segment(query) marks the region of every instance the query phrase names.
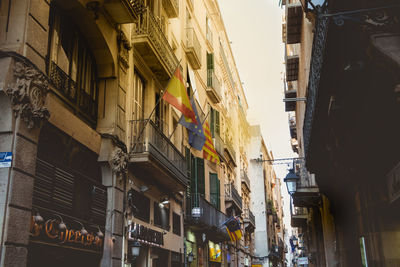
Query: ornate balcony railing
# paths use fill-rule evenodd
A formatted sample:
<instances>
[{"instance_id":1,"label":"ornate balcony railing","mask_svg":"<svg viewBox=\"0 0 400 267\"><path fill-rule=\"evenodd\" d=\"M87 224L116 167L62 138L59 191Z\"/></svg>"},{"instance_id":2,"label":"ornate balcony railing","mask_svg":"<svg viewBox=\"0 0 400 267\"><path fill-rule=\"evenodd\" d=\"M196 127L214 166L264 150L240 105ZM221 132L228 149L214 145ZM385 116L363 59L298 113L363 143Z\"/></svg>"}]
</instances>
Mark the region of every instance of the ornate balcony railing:
<instances>
[{"instance_id":1,"label":"ornate balcony railing","mask_svg":"<svg viewBox=\"0 0 400 267\"><path fill-rule=\"evenodd\" d=\"M193 28L190 28L186 29L186 53L188 56L189 61L193 69L197 69L201 68L201 61L202 57L201 50L201 46L196 34Z\"/></svg>"},{"instance_id":2,"label":"ornate balcony railing","mask_svg":"<svg viewBox=\"0 0 400 267\"><path fill-rule=\"evenodd\" d=\"M184 157L181 153L157 125L151 120L135 120L130 122L132 135L131 138L131 162L137 164L145 164L151 161L152 165L148 166L149 171L154 176L158 176L154 179L161 179L161 173L156 173L157 169L162 169L164 174L166 172L171 179L176 181L181 185L188 185L188 182L186 161ZM156 169L154 165L159 166Z\"/></svg>"},{"instance_id":3,"label":"ornate balcony railing","mask_svg":"<svg viewBox=\"0 0 400 267\"><path fill-rule=\"evenodd\" d=\"M234 149L233 150L233 145L228 141L226 142L225 143L225 150L228 154L231 159L234 166L236 166L236 153Z\"/></svg>"},{"instance_id":4,"label":"ornate balcony railing","mask_svg":"<svg viewBox=\"0 0 400 267\"><path fill-rule=\"evenodd\" d=\"M250 191L250 180L248 176L246 171L245 170L241 170L241 179L242 183L246 184L246 185Z\"/></svg>"},{"instance_id":5,"label":"ornate balcony railing","mask_svg":"<svg viewBox=\"0 0 400 267\"><path fill-rule=\"evenodd\" d=\"M175 55L173 50L169 44L167 38L160 27L153 14L152 14L148 8L140 17L137 24L133 38L134 42L133 43L138 52L146 59L146 63L153 72L160 76L160 80L164 81L168 81L170 76L172 75L179 63L179 62Z\"/></svg>"},{"instance_id":6,"label":"ornate balcony railing","mask_svg":"<svg viewBox=\"0 0 400 267\"><path fill-rule=\"evenodd\" d=\"M179 4L178 0L162 0L163 6L169 18L175 18L179 16Z\"/></svg>"},{"instance_id":7,"label":"ornate balcony railing","mask_svg":"<svg viewBox=\"0 0 400 267\"><path fill-rule=\"evenodd\" d=\"M252 224L253 227L255 227L255 217L254 215L249 208L245 208L243 211L243 216L242 214L245 223L247 222Z\"/></svg>"},{"instance_id":8,"label":"ornate balcony railing","mask_svg":"<svg viewBox=\"0 0 400 267\"><path fill-rule=\"evenodd\" d=\"M217 233L220 239L229 240L229 237L223 227L223 223L228 219L226 215L222 212L215 208L211 203L206 200L202 194L196 193L187 192L186 199L186 210L185 219L187 223L192 224L203 226L207 229L214 231L213 234Z\"/></svg>"},{"instance_id":9,"label":"ornate balcony railing","mask_svg":"<svg viewBox=\"0 0 400 267\"><path fill-rule=\"evenodd\" d=\"M325 49L328 31L329 18L325 17L319 17L316 21L315 31L314 35L310 68L309 81L307 93L306 109L305 114L303 129L304 151L307 157L309 152L311 139L312 128L314 117L319 86L320 85L321 71L323 65Z\"/></svg>"},{"instance_id":10,"label":"ornate balcony railing","mask_svg":"<svg viewBox=\"0 0 400 267\"><path fill-rule=\"evenodd\" d=\"M92 125L96 125L97 119L97 102L82 88L80 88L78 84L55 63L52 61L50 61L49 66L49 77L55 88L66 100L69 104L71 106L80 114Z\"/></svg>"},{"instance_id":11,"label":"ornate balcony railing","mask_svg":"<svg viewBox=\"0 0 400 267\"><path fill-rule=\"evenodd\" d=\"M233 201L240 210L242 210L242 199L240 195L237 190L233 184L225 184L225 201Z\"/></svg>"},{"instance_id":12,"label":"ornate balcony railing","mask_svg":"<svg viewBox=\"0 0 400 267\"><path fill-rule=\"evenodd\" d=\"M207 87L206 91L208 95L213 101L214 103L218 103L220 102L222 98L221 91L221 84L217 77L216 78L215 71L212 69L207 69Z\"/></svg>"}]
</instances>

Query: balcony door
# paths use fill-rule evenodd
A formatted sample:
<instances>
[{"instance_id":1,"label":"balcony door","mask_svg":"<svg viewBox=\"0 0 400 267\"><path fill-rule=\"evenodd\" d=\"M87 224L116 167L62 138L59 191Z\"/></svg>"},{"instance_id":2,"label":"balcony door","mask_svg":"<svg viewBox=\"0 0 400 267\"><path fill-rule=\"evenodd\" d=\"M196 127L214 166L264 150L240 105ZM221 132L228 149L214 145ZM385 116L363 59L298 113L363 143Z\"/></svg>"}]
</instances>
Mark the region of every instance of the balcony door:
<instances>
[{"instance_id":1,"label":"balcony door","mask_svg":"<svg viewBox=\"0 0 400 267\"><path fill-rule=\"evenodd\" d=\"M144 101L144 97L143 99L145 85L144 81L140 76L139 74L135 72L134 75L133 79L133 83L132 106L132 117L131 117L133 121L132 136L135 140L140 131L140 127L142 119L143 121L144 112L143 107Z\"/></svg>"},{"instance_id":2,"label":"balcony door","mask_svg":"<svg viewBox=\"0 0 400 267\"><path fill-rule=\"evenodd\" d=\"M210 178L210 202L216 209L220 210L220 181L217 174L215 173L211 173L209 174Z\"/></svg>"}]
</instances>

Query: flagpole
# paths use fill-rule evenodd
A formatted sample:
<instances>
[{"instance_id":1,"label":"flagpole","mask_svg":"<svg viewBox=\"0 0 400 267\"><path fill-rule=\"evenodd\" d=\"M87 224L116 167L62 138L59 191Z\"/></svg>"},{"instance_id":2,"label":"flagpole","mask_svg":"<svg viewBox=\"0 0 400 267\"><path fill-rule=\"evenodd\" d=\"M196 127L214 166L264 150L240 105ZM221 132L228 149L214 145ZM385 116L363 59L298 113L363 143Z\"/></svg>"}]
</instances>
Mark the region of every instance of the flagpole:
<instances>
[{"instance_id":1,"label":"flagpole","mask_svg":"<svg viewBox=\"0 0 400 267\"><path fill-rule=\"evenodd\" d=\"M139 134L137 139L140 139L148 123L151 118L151 117L154 113L157 107L161 101L167 90L168 86L172 80L172 77L171 77L167 85L164 89L164 91L161 96L157 101L147 120L145 122L144 126L141 130ZM178 63L176 68L174 70L173 75L174 75L176 71L179 67L182 60L182 58ZM135 143L132 149L134 151L136 144L137 143Z\"/></svg>"}]
</instances>

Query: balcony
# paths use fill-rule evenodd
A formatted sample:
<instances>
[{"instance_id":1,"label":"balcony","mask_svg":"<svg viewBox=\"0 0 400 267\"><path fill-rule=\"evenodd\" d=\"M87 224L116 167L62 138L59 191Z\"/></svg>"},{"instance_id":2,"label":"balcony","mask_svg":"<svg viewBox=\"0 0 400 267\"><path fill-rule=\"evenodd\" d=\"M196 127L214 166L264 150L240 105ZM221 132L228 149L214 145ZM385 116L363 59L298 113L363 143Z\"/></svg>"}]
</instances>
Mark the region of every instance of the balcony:
<instances>
[{"instance_id":1,"label":"balcony","mask_svg":"<svg viewBox=\"0 0 400 267\"><path fill-rule=\"evenodd\" d=\"M136 22L141 13L143 13L145 9L145 4L144 6L143 0L104 0L104 8L114 21L119 24L132 23Z\"/></svg>"},{"instance_id":2,"label":"balcony","mask_svg":"<svg viewBox=\"0 0 400 267\"><path fill-rule=\"evenodd\" d=\"M297 139L297 134L296 121L296 117L292 115L289 115L289 126L290 134L291 138Z\"/></svg>"},{"instance_id":3,"label":"balcony","mask_svg":"<svg viewBox=\"0 0 400 267\"><path fill-rule=\"evenodd\" d=\"M201 53L201 47L198 39L193 28L189 28L187 29L186 30L186 36L185 51L188 58L188 60L192 68L196 70L201 68L201 58L202 60Z\"/></svg>"},{"instance_id":4,"label":"balcony","mask_svg":"<svg viewBox=\"0 0 400 267\"><path fill-rule=\"evenodd\" d=\"M297 90L292 81L287 83L288 88L286 90L286 83L285 86L285 99L296 98L297 96ZM296 101L287 101L289 102L285 102L285 110L286 112L295 111L296 109Z\"/></svg>"},{"instance_id":5,"label":"balcony","mask_svg":"<svg viewBox=\"0 0 400 267\"><path fill-rule=\"evenodd\" d=\"M49 77L57 92L68 105L87 122L94 127L97 122L97 101L92 98L85 90L78 85L78 83L71 79L69 75L62 70L57 64L51 61L49 64Z\"/></svg>"},{"instance_id":6,"label":"balcony","mask_svg":"<svg viewBox=\"0 0 400 267\"><path fill-rule=\"evenodd\" d=\"M237 212L237 214L240 214L242 210L242 199L240 195L237 190L233 184L225 184L225 195L226 209L229 209L234 208Z\"/></svg>"},{"instance_id":7,"label":"balcony","mask_svg":"<svg viewBox=\"0 0 400 267\"><path fill-rule=\"evenodd\" d=\"M287 44L291 44L300 43L301 41L301 30L303 18L303 11L301 5L296 3L297 4L292 4L286 5L286 42Z\"/></svg>"},{"instance_id":8,"label":"balcony","mask_svg":"<svg viewBox=\"0 0 400 267\"><path fill-rule=\"evenodd\" d=\"M146 180L151 180L160 184L166 188L174 192L183 191L187 188L189 181L186 169L186 161L184 157L164 133L156 125L152 120L137 120L130 122L131 130L132 133L131 142L130 164L133 174L139 178Z\"/></svg>"},{"instance_id":9,"label":"balcony","mask_svg":"<svg viewBox=\"0 0 400 267\"><path fill-rule=\"evenodd\" d=\"M224 143L219 135L220 134L215 134L215 137L213 138L214 144L215 149L218 154L219 154L220 158L220 159L225 160L224 155L224 147L225 147Z\"/></svg>"},{"instance_id":10,"label":"balcony","mask_svg":"<svg viewBox=\"0 0 400 267\"><path fill-rule=\"evenodd\" d=\"M297 56L287 56L286 59L286 80L287 82L296 81L298 80L299 66L299 56L295 55Z\"/></svg>"},{"instance_id":11,"label":"balcony","mask_svg":"<svg viewBox=\"0 0 400 267\"><path fill-rule=\"evenodd\" d=\"M150 69L157 77L160 82L166 84L177 67L179 63L165 35L151 12L147 9L140 17L137 24L133 38L133 45Z\"/></svg>"},{"instance_id":12,"label":"balcony","mask_svg":"<svg viewBox=\"0 0 400 267\"><path fill-rule=\"evenodd\" d=\"M250 209L247 208L243 210L243 214L242 215L244 223L245 229L250 232L254 231L256 225L255 224L255 217L253 213L252 213Z\"/></svg>"},{"instance_id":13,"label":"balcony","mask_svg":"<svg viewBox=\"0 0 400 267\"><path fill-rule=\"evenodd\" d=\"M162 0L162 2L164 9L166 13L169 18L175 18L179 16L179 4L178 0Z\"/></svg>"},{"instance_id":14,"label":"balcony","mask_svg":"<svg viewBox=\"0 0 400 267\"><path fill-rule=\"evenodd\" d=\"M186 198L186 203L185 224L190 225L193 230L205 231L214 236L220 241L226 241L230 240L228 235L224 227L222 227L224 223L228 218L224 213L218 210L210 203L205 199L203 195L197 193L195 194L188 192Z\"/></svg>"},{"instance_id":15,"label":"balcony","mask_svg":"<svg viewBox=\"0 0 400 267\"><path fill-rule=\"evenodd\" d=\"M297 187L296 191L292 196L294 205L297 207L309 207L318 206L320 202L320 197L318 185L316 183L314 174L309 174L304 164L304 160L299 160L297 167L300 178L299 182L297 183Z\"/></svg>"},{"instance_id":16,"label":"balcony","mask_svg":"<svg viewBox=\"0 0 400 267\"><path fill-rule=\"evenodd\" d=\"M304 150L307 160L309 157L311 138L312 126L315 114L316 104L318 92L321 76L321 72L323 64L325 51L325 46L327 38L329 19L325 17L316 19L314 38L313 40L312 53L310 65L309 81L307 91L307 95L306 108L303 128Z\"/></svg>"},{"instance_id":17,"label":"balcony","mask_svg":"<svg viewBox=\"0 0 400 267\"><path fill-rule=\"evenodd\" d=\"M214 103L216 104L221 102L222 98L221 91L221 86L220 82L216 76L214 70L212 69L208 69L207 72L207 86L206 90L207 94L213 102Z\"/></svg>"},{"instance_id":18,"label":"balcony","mask_svg":"<svg viewBox=\"0 0 400 267\"><path fill-rule=\"evenodd\" d=\"M308 212L306 208L300 207L294 207L292 211L291 212L291 226L294 227L306 227L307 225Z\"/></svg>"},{"instance_id":19,"label":"balcony","mask_svg":"<svg viewBox=\"0 0 400 267\"><path fill-rule=\"evenodd\" d=\"M250 188L250 180L248 176L246 171L242 170L241 171L241 182L246 185L249 191L251 191Z\"/></svg>"},{"instance_id":20,"label":"balcony","mask_svg":"<svg viewBox=\"0 0 400 267\"><path fill-rule=\"evenodd\" d=\"M236 153L234 149L233 150L233 146L230 142L226 142L225 145L225 151L229 158L230 158L230 162L232 162L233 166L236 167L237 167L236 160Z\"/></svg>"}]
</instances>

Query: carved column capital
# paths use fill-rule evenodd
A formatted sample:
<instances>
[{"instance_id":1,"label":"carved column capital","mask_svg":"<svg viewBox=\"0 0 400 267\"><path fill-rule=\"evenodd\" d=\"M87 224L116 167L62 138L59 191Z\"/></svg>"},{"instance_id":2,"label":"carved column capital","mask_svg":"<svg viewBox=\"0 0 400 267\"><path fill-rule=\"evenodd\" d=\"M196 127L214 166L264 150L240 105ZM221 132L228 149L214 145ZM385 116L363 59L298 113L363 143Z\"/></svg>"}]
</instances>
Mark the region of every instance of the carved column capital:
<instances>
[{"instance_id":1,"label":"carved column capital","mask_svg":"<svg viewBox=\"0 0 400 267\"><path fill-rule=\"evenodd\" d=\"M40 127L43 121L47 121L51 115L45 106L45 101L48 90L48 82L46 77L43 73L33 66L19 60L15 58L13 70L13 75L16 80L14 84L7 86L6 93L11 97L12 108L16 117L20 117L26 123L28 128L31 129L35 127Z\"/></svg>"},{"instance_id":2,"label":"carved column capital","mask_svg":"<svg viewBox=\"0 0 400 267\"><path fill-rule=\"evenodd\" d=\"M112 157L110 161L111 168L112 170L117 176L121 178L125 177L128 172L128 164L129 158L128 154L121 149L122 148L117 147L114 151Z\"/></svg>"}]
</instances>

